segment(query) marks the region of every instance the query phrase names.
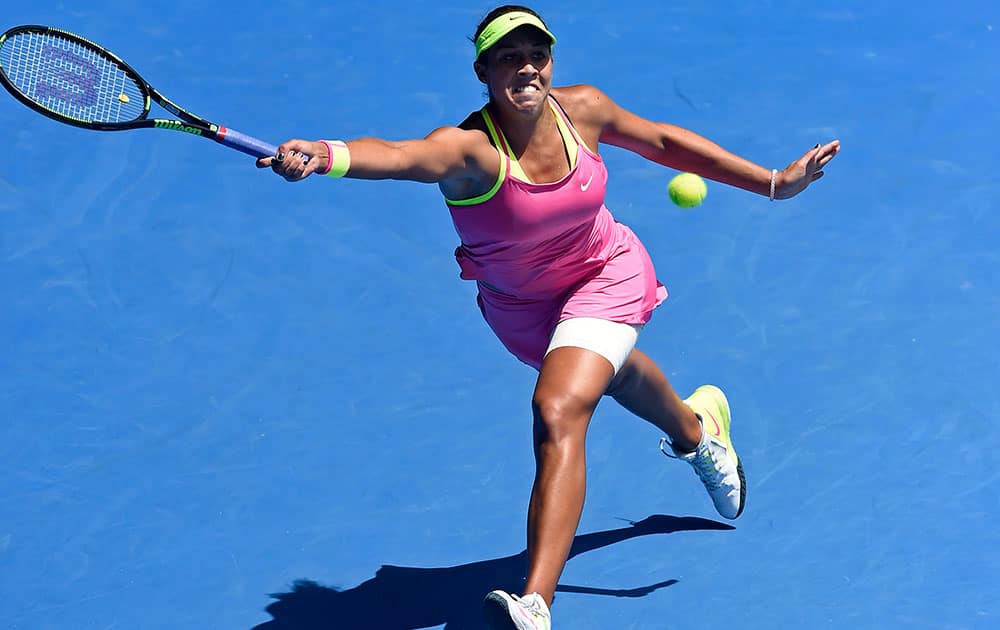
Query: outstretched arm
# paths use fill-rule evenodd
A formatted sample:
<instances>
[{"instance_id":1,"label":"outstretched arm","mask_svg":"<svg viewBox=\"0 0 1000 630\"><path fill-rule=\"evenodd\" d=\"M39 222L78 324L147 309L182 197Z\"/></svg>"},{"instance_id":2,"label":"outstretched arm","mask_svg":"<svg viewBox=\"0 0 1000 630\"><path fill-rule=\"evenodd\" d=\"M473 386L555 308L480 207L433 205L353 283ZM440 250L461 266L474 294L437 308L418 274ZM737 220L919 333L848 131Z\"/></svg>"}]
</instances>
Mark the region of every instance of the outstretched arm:
<instances>
[{"instance_id":1,"label":"outstretched arm","mask_svg":"<svg viewBox=\"0 0 1000 630\"><path fill-rule=\"evenodd\" d=\"M441 127L422 139L393 141L376 138L362 138L346 142L350 155L350 166L344 177L364 179L392 179L434 183L453 178L474 176L475 172L491 168L489 161L497 155L481 137L482 133L451 127ZM259 168L269 167L289 181L300 181L315 172L325 172L329 165L329 151L323 142L294 139L282 143L278 148L277 156L261 158L256 162Z\"/></svg>"},{"instance_id":2,"label":"outstretched arm","mask_svg":"<svg viewBox=\"0 0 1000 630\"><path fill-rule=\"evenodd\" d=\"M600 141L630 150L650 160L678 170L696 173L704 177L766 196L771 194L771 169L756 164L691 131L671 124L654 122L638 116L620 107L596 88L587 88L591 92L580 94L592 103L589 109L597 116L600 129ZM775 178L775 199L786 199L794 196L823 176L823 169L841 149L839 139L811 148L778 172Z\"/></svg>"}]
</instances>

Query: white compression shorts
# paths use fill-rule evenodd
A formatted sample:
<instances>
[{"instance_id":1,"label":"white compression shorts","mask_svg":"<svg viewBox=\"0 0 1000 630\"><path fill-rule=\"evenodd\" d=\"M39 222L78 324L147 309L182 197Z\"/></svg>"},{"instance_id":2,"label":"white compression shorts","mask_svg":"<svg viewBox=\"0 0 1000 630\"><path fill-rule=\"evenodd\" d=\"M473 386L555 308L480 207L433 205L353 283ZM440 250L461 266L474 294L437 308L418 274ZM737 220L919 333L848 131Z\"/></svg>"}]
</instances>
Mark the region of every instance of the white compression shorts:
<instances>
[{"instance_id":1,"label":"white compression shorts","mask_svg":"<svg viewBox=\"0 0 1000 630\"><path fill-rule=\"evenodd\" d=\"M562 321L556 326L545 355L559 347L577 347L592 351L607 359L613 366L615 375L621 369L635 345L643 325L621 323L596 318L578 317Z\"/></svg>"}]
</instances>

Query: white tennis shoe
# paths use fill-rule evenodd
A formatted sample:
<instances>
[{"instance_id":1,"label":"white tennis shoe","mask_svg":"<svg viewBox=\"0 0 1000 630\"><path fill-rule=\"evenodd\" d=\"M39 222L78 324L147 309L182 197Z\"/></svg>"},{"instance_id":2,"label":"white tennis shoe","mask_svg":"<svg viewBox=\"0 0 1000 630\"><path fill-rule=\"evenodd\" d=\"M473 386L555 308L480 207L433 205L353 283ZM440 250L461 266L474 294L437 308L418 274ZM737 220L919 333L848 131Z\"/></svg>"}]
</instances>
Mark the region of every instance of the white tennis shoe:
<instances>
[{"instance_id":1,"label":"white tennis shoe","mask_svg":"<svg viewBox=\"0 0 1000 630\"><path fill-rule=\"evenodd\" d=\"M490 628L494 630L551 630L551 615L544 599L537 593L533 593L520 597L509 594L501 590L494 590L486 596L483 607L483 615Z\"/></svg>"},{"instance_id":2,"label":"white tennis shoe","mask_svg":"<svg viewBox=\"0 0 1000 630\"><path fill-rule=\"evenodd\" d=\"M718 513L728 519L736 519L744 511L746 496L746 482L742 463L733 446L730 434L731 416L727 399L720 389L711 385L702 385L684 402L696 412L702 424L703 432L702 438L695 451L688 453L676 451L666 438L661 439L660 448L665 455L685 461L691 465L708 492ZM671 452L666 449L669 444Z\"/></svg>"}]
</instances>

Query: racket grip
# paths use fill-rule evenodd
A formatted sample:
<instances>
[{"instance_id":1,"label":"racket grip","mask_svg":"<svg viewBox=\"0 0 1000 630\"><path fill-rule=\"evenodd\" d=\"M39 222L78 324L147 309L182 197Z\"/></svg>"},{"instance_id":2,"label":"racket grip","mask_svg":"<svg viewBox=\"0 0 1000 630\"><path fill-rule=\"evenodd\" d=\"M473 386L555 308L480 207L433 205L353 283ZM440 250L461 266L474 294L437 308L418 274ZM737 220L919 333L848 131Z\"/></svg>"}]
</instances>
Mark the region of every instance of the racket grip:
<instances>
[{"instance_id":1,"label":"racket grip","mask_svg":"<svg viewBox=\"0 0 1000 630\"><path fill-rule=\"evenodd\" d=\"M277 146L265 142L232 129L225 128L220 126L215 139L221 144L258 158L273 156L277 153Z\"/></svg>"}]
</instances>

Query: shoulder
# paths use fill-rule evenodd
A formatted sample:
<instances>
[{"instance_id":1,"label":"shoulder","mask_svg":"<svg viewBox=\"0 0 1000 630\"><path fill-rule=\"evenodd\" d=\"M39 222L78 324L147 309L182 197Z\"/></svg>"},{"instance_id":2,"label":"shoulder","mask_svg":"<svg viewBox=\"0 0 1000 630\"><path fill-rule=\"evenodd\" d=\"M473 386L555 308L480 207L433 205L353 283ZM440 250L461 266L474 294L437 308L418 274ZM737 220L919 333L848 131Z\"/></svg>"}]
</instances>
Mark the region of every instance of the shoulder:
<instances>
[{"instance_id":1,"label":"shoulder","mask_svg":"<svg viewBox=\"0 0 1000 630\"><path fill-rule=\"evenodd\" d=\"M601 90L595 86L587 84L578 84L568 86L552 87L552 94L562 102L572 103L577 105L588 106L600 106L604 101L608 101L609 97Z\"/></svg>"},{"instance_id":2,"label":"shoulder","mask_svg":"<svg viewBox=\"0 0 1000 630\"><path fill-rule=\"evenodd\" d=\"M427 140L439 142L445 142L465 147L470 147L474 148L477 144L488 143L488 138L484 130L480 130L470 126L464 122L457 126L445 126L439 127L431 131L426 137Z\"/></svg>"},{"instance_id":3,"label":"shoulder","mask_svg":"<svg viewBox=\"0 0 1000 630\"><path fill-rule=\"evenodd\" d=\"M574 121L585 122L591 124L605 122L613 115L613 111L617 106L606 93L592 85L580 84L552 89L552 94Z\"/></svg>"},{"instance_id":4,"label":"shoulder","mask_svg":"<svg viewBox=\"0 0 1000 630\"><path fill-rule=\"evenodd\" d=\"M435 129L428 134L425 139L432 142L448 144L459 149L469 157L482 156L494 150L485 124L479 112L474 112L456 126L443 126Z\"/></svg>"},{"instance_id":5,"label":"shoulder","mask_svg":"<svg viewBox=\"0 0 1000 630\"><path fill-rule=\"evenodd\" d=\"M456 126L443 127L436 129L427 136L428 140L460 147L465 165L463 169L438 183L445 197L452 199L462 199L476 196L489 189L495 181L500 168L500 159L497 150L493 145L481 114L477 111L472 113L463 121Z\"/></svg>"},{"instance_id":6,"label":"shoulder","mask_svg":"<svg viewBox=\"0 0 1000 630\"><path fill-rule=\"evenodd\" d=\"M563 106L579 130L586 129L599 142L621 146L635 150L636 147L655 147L661 145L664 128L661 124L648 119L620 106L601 90L593 86L585 85L577 85L552 91L555 96Z\"/></svg>"},{"instance_id":7,"label":"shoulder","mask_svg":"<svg viewBox=\"0 0 1000 630\"><path fill-rule=\"evenodd\" d=\"M483 124L482 128L479 128L471 116L457 126L443 126L435 129L425 136L425 141L441 148L449 147L451 152L459 152L463 157L467 165L472 168L485 162L490 163L490 157L495 151Z\"/></svg>"},{"instance_id":8,"label":"shoulder","mask_svg":"<svg viewBox=\"0 0 1000 630\"><path fill-rule=\"evenodd\" d=\"M566 113L573 125L591 150L596 151L605 129L614 122L619 107L600 89L591 85L580 84L552 89L551 94Z\"/></svg>"},{"instance_id":9,"label":"shoulder","mask_svg":"<svg viewBox=\"0 0 1000 630\"><path fill-rule=\"evenodd\" d=\"M482 112L478 110L469 114L457 127L460 129L468 131L479 131L488 135L486 124Z\"/></svg>"}]
</instances>

